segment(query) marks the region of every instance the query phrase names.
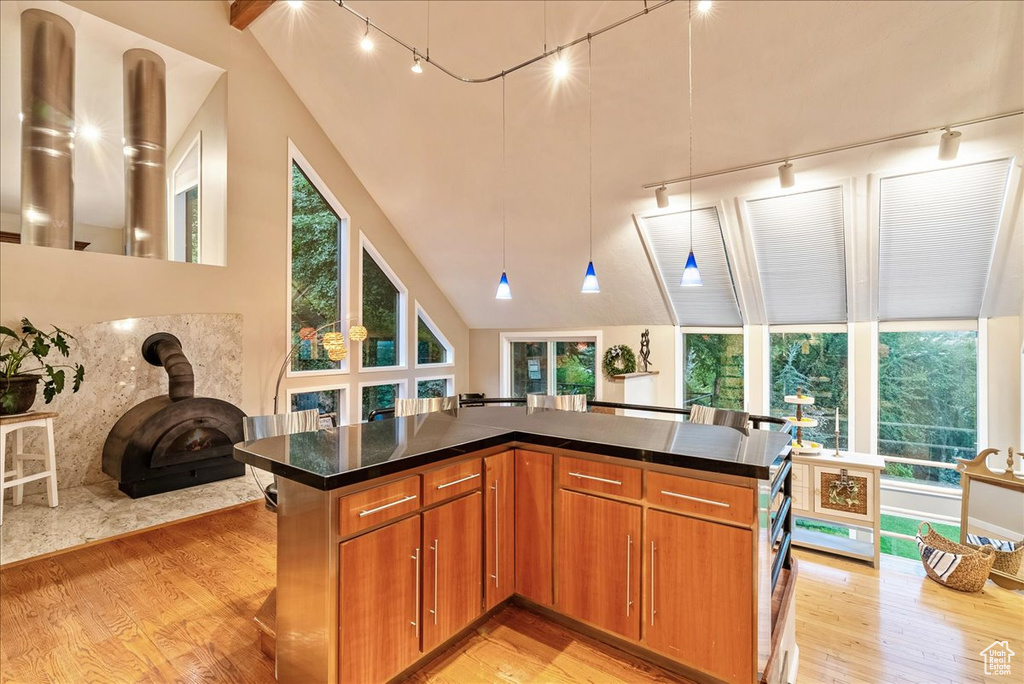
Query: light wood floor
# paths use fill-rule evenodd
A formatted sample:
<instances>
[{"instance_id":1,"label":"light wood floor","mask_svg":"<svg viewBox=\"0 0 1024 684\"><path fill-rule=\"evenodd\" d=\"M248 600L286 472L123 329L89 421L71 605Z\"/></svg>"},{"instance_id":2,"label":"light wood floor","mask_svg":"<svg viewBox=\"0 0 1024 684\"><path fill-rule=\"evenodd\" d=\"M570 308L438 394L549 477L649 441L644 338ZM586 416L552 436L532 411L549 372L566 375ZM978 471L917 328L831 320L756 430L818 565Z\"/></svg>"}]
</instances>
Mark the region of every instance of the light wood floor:
<instances>
[{"instance_id":1,"label":"light wood floor","mask_svg":"<svg viewBox=\"0 0 1024 684\"><path fill-rule=\"evenodd\" d=\"M13 684L176 683L273 684L273 665L258 650L251 619L274 582L274 517L256 504L0 570L0 682ZM1018 654L1024 653L1024 597L989 584L981 594L968 596L949 591L926 579L916 563L886 557L880 571L857 563L801 552L797 599L797 639L801 649L799 684L955 683L984 681L978 652L995 639L1008 639ZM627 682L634 684L683 681L664 671L516 608L506 609L430 663L410 680L419 684L503 682ZM1016 681L1024 681L1024 654L1014 661Z\"/></svg>"}]
</instances>

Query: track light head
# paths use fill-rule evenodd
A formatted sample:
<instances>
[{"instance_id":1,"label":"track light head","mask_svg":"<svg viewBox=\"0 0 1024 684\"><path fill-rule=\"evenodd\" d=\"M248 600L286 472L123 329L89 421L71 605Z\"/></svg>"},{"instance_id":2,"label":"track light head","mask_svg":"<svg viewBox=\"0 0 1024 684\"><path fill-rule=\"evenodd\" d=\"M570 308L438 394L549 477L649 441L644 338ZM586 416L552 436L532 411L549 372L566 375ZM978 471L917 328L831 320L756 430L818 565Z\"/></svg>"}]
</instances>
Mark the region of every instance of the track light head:
<instances>
[{"instance_id":1,"label":"track light head","mask_svg":"<svg viewBox=\"0 0 1024 684\"><path fill-rule=\"evenodd\" d=\"M788 160L783 165L778 166L778 171L780 186L785 189L793 187L795 184L795 173L793 165Z\"/></svg>"},{"instance_id":2,"label":"track light head","mask_svg":"<svg viewBox=\"0 0 1024 684\"><path fill-rule=\"evenodd\" d=\"M658 207L663 209L669 207L669 199L667 193L667 189L665 185L662 185L655 189L656 202Z\"/></svg>"},{"instance_id":3,"label":"track light head","mask_svg":"<svg viewBox=\"0 0 1024 684\"><path fill-rule=\"evenodd\" d=\"M711 10L713 4L712 0L699 0L696 7L697 11L701 13L705 13Z\"/></svg>"},{"instance_id":4,"label":"track light head","mask_svg":"<svg viewBox=\"0 0 1024 684\"><path fill-rule=\"evenodd\" d=\"M411 70L414 73L419 74L423 73L423 70L420 57L414 53L414 61Z\"/></svg>"},{"instance_id":5,"label":"track light head","mask_svg":"<svg viewBox=\"0 0 1024 684\"><path fill-rule=\"evenodd\" d=\"M962 135L961 131L953 131L948 125L941 136L939 144L938 159L942 161L953 161L957 157Z\"/></svg>"},{"instance_id":6,"label":"track light head","mask_svg":"<svg viewBox=\"0 0 1024 684\"><path fill-rule=\"evenodd\" d=\"M556 54L553 66L553 73L557 81L558 80L563 80L569 75L569 64L559 50Z\"/></svg>"},{"instance_id":7,"label":"track light head","mask_svg":"<svg viewBox=\"0 0 1024 684\"><path fill-rule=\"evenodd\" d=\"M360 46L364 52L368 52L373 50L374 46L374 42L370 34L370 29L368 20L367 20L365 32L360 42Z\"/></svg>"},{"instance_id":8,"label":"track light head","mask_svg":"<svg viewBox=\"0 0 1024 684\"><path fill-rule=\"evenodd\" d=\"M303 0L288 0L287 5L293 10L301 8L303 4Z\"/></svg>"}]
</instances>

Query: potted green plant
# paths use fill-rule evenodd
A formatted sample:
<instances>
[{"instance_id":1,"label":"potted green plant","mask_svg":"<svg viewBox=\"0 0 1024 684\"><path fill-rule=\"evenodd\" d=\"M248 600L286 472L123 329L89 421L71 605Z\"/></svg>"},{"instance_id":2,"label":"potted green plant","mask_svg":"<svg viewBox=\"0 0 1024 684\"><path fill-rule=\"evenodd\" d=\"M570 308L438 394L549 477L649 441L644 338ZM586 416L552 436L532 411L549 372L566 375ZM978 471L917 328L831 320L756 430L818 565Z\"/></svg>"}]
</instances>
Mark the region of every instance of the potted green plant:
<instances>
[{"instance_id":1,"label":"potted green plant","mask_svg":"<svg viewBox=\"0 0 1024 684\"><path fill-rule=\"evenodd\" d=\"M73 371L72 392L78 392L84 379L85 369L81 364L48 363L47 358L54 348L66 359L69 355L68 340L75 340L73 336L54 326L49 332L37 328L26 318L22 318L21 335L4 326L0 326L0 415L10 415L28 412L35 400L37 386L40 380L44 380L43 394L46 403L50 403L54 397L66 388L67 370Z\"/></svg>"}]
</instances>

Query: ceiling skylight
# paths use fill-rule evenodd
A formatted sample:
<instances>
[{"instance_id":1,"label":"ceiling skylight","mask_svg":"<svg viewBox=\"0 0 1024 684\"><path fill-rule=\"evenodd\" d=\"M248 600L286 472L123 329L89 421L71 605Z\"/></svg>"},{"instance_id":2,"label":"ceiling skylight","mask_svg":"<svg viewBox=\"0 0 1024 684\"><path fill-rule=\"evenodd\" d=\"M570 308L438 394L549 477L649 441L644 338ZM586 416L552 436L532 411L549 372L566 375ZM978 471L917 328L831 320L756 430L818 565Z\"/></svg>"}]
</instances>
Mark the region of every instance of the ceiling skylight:
<instances>
[{"instance_id":1,"label":"ceiling skylight","mask_svg":"<svg viewBox=\"0 0 1024 684\"><path fill-rule=\"evenodd\" d=\"M814 324L847 322L846 251L844 225L843 188L839 186L806 192L745 201L769 324Z\"/></svg>"},{"instance_id":2,"label":"ceiling skylight","mask_svg":"<svg viewBox=\"0 0 1024 684\"><path fill-rule=\"evenodd\" d=\"M689 243L689 212L685 210L652 216L636 216L636 223L665 297L669 304L676 324L686 326L741 326L742 322L728 258L726 253L718 211L714 207L693 210L693 249L703 281L702 287L681 287L680 283L687 257L691 247Z\"/></svg>"},{"instance_id":3,"label":"ceiling skylight","mask_svg":"<svg viewBox=\"0 0 1024 684\"><path fill-rule=\"evenodd\" d=\"M1002 159L939 170L884 178L880 180L878 320L935 319L970 319L979 317L989 276L996 236L1003 208L1011 160Z\"/></svg>"}]
</instances>

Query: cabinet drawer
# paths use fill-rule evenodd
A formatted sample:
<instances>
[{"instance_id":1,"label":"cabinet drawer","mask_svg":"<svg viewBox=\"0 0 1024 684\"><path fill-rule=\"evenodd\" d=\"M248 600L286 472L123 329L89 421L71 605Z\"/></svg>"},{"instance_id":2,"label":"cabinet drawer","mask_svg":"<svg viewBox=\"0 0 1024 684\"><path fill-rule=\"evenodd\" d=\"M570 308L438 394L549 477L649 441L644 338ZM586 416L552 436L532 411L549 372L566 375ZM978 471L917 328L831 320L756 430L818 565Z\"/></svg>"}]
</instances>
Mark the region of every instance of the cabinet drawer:
<instances>
[{"instance_id":1,"label":"cabinet drawer","mask_svg":"<svg viewBox=\"0 0 1024 684\"><path fill-rule=\"evenodd\" d=\"M479 458L461 462L444 468L427 472L423 474L424 505L430 505L459 495L480 488L482 479L481 474L482 463Z\"/></svg>"},{"instance_id":2,"label":"cabinet drawer","mask_svg":"<svg viewBox=\"0 0 1024 684\"><path fill-rule=\"evenodd\" d=\"M806 487L809 482L809 466L806 464L800 464L794 463L792 467L792 485L794 489L800 487Z\"/></svg>"},{"instance_id":3,"label":"cabinet drawer","mask_svg":"<svg viewBox=\"0 0 1024 684\"><path fill-rule=\"evenodd\" d=\"M647 472L647 499L650 505L681 512L702 515L738 523L751 523L754 518L754 495L750 489L736 486L655 472Z\"/></svg>"},{"instance_id":4,"label":"cabinet drawer","mask_svg":"<svg viewBox=\"0 0 1024 684\"><path fill-rule=\"evenodd\" d=\"M419 477L410 477L340 498L340 535L347 536L416 510L421 507Z\"/></svg>"},{"instance_id":5,"label":"cabinet drawer","mask_svg":"<svg viewBox=\"0 0 1024 684\"><path fill-rule=\"evenodd\" d=\"M641 469L602 462L566 457L559 457L559 486L637 499L641 497Z\"/></svg>"}]
</instances>

